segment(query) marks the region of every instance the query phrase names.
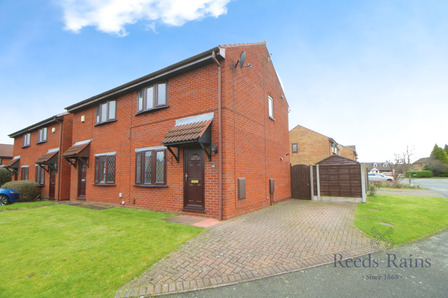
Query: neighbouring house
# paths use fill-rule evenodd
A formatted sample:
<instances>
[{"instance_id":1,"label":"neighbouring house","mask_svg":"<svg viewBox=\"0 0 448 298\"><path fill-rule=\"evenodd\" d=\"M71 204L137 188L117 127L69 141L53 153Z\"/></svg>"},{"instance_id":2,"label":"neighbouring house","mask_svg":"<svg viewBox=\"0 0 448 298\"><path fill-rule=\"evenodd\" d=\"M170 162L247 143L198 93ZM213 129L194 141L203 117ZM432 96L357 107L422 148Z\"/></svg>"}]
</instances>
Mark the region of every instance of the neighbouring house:
<instances>
[{"instance_id":1,"label":"neighbouring house","mask_svg":"<svg viewBox=\"0 0 448 298\"><path fill-rule=\"evenodd\" d=\"M421 158L414 162L413 164L413 168L417 170L422 170L427 166L430 161L431 158L429 157L425 157L427 158Z\"/></svg>"},{"instance_id":2,"label":"neighbouring house","mask_svg":"<svg viewBox=\"0 0 448 298\"><path fill-rule=\"evenodd\" d=\"M61 201L70 199L70 184L71 172L70 165L66 160L62 158L61 153L70 147L72 143L72 115L68 113L62 113L39 122L9 135L14 141L14 158L4 166L13 173L13 180L34 180L41 188L41 197Z\"/></svg>"},{"instance_id":3,"label":"neighbouring house","mask_svg":"<svg viewBox=\"0 0 448 298\"><path fill-rule=\"evenodd\" d=\"M381 173L387 172L391 172L393 171L388 162L369 162L367 163L363 163L368 172Z\"/></svg>"},{"instance_id":4,"label":"neighbouring house","mask_svg":"<svg viewBox=\"0 0 448 298\"><path fill-rule=\"evenodd\" d=\"M292 165L300 164L311 165L333 155L337 155L348 158L355 161L357 160L356 146L344 146L338 143L332 138L331 138L300 125L296 125L289 133L290 150L289 151L291 156L290 159Z\"/></svg>"},{"instance_id":5,"label":"neighbouring house","mask_svg":"<svg viewBox=\"0 0 448 298\"><path fill-rule=\"evenodd\" d=\"M66 108L73 118L73 125L71 147L64 149L55 144L52 148L58 147L65 164L70 164L71 170L70 200L103 203L224 219L247 213L291 197L288 118L288 104L265 43L219 46L167 67L72 105ZM20 146L15 146L24 153L19 153L21 165L32 165L46 149L23 162L22 157L26 154Z\"/></svg>"},{"instance_id":6,"label":"neighbouring house","mask_svg":"<svg viewBox=\"0 0 448 298\"><path fill-rule=\"evenodd\" d=\"M8 163L13 157L13 151L14 145L6 144L0 144L0 167Z\"/></svg>"}]
</instances>

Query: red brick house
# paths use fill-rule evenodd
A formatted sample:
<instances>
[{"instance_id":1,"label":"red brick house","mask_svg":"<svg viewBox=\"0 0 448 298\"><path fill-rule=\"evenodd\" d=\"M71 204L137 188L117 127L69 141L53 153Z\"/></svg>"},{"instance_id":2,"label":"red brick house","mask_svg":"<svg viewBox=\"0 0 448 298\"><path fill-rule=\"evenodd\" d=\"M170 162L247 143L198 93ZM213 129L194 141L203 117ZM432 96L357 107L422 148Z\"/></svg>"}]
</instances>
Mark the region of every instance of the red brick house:
<instances>
[{"instance_id":1,"label":"red brick house","mask_svg":"<svg viewBox=\"0 0 448 298\"><path fill-rule=\"evenodd\" d=\"M96 202L226 219L258 209L290 197L290 168L289 153L288 105L265 43L219 46L160 70L65 108L73 117L72 147L62 151L62 157L71 164L71 175L70 200Z\"/></svg>"},{"instance_id":2,"label":"red brick house","mask_svg":"<svg viewBox=\"0 0 448 298\"><path fill-rule=\"evenodd\" d=\"M72 142L71 138L72 132L72 114L64 113L49 118L18 131L8 135L14 139L14 158L4 166L13 173L13 180L31 180L36 181L41 188L41 197L56 200L69 200L70 196L70 176L71 172L70 165L66 160L62 158L61 153L70 147Z\"/></svg>"},{"instance_id":3,"label":"red brick house","mask_svg":"<svg viewBox=\"0 0 448 298\"><path fill-rule=\"evenodd\" d=\"M0 167L3 165L7 164L13 157L13 150L14 146L9 144L0 144Z\"/></svg>"},{"instance_id":4,"label":"red brick house","mask_svg":"<svg viewBox=\"0 0 448 298\"><path fill-rule=\"evenodd\" d=\"M331 156L336 155L348 158L355 161L357 160L357 154L355 146L344 146L338 143L332 138L331 138L300 125L296 125L289 133L291 160L291 165L302 164L309 165L318 163L320 161Z\"/></svg>"}]
</instances>

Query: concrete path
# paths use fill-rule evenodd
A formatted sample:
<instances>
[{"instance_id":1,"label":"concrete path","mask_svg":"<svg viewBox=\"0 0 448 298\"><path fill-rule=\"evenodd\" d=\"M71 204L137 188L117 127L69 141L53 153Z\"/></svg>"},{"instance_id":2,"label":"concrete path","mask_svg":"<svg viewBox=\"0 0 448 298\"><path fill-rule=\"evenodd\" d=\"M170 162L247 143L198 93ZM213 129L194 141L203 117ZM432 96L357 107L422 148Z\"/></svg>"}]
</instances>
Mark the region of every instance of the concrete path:
<instances>
[{"instance_id":1,"label":"concrete path","mask_svg":"<svg viewBox=\"0 0 448 298\"><path fill-rule=\"evenodd\" d=\"M446 197L448 197L448 178L418 178L416 179L412 179L412 185L417 185L423 188L425 188L439 193L445 196ZM408 179L404 179L400 182L404 184L409 184L409 183Z\"/></svg>"},{"instance_id":2,"label":"concrete path","mask_svg":"<svg viewBox=\"0 0 448 298\"><path fill-rule=\"evenodd\" d=\"M124 286L116 293L116 297L130 297L144 295L164 294L194 290L261 278L299 270L333 262L334 253L340 253L346 258L363 255L376 251L370 247L370 240L353 226L356 204L348 203L336 203L291 200L226 221L213 227L190 240L178 251L157 263L141 276Z\"/></svg>"}]
</instances>

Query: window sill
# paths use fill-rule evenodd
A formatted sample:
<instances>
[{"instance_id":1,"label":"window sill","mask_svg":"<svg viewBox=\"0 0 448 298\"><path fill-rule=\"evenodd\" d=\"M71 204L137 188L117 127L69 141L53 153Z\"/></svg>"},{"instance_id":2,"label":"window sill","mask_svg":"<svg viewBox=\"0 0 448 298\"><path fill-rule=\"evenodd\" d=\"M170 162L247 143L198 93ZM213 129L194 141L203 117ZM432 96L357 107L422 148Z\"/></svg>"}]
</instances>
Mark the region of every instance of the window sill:
<instances>
[{"instance_id":1,"label":"window sill","mask_svg":"<svg viewBox=\"0 0 448 298\"><path fill-rule=\"evenodd\" d=\"M143 114L150 113L150 112L164 109L169 108L169 105L164 105L166 106L161 106L146 110L139 111L134 115L137 116Z\"/></svg>"},{"instance_id":2,"label":"window sill","mask_svg":"<svg viewBox=\"0 0 448 298\"><path fill-rule=\"evenodd\" d=\"M144 185L134 184L134 187L150 188L168 188L168 185Z\"/></svg>"},{"instance_id":3,"label":"window sill","mask_svg":"<svg viewBox=\"0 0 448 298\"><path fill-rule=\"evenodd\" d=\"M45 184L41 185L41 184L36 185L41 188L45 187Z\"/></svg>"},{"instance_id":4,"label":"window sill","mask_svg":"<svg viewBox=\"0 0 448 298\"><path fill-rule=\"evenodd\" d=\"M113 187L117 185L115 184L110 184L100 183L96 183L92 185L96 186L100 186L103 187L103 186L108 187Z\"/></svg>"},{"instance_id":5,"label":"window sill","mask_svg":"<svg viewBox=\"0 0 448 298\"><path fill-rule=\"evenodd\" d=\"M27 148L31 146L29 145L25 145L27 146L22 146L22 148Z\"/></svg>"},{"instance_id":6,"label":"window sill","mask_svg":"<svg viewBox=\"0 0 448 298\"><path fill-rule=\"evenodd\" d=\"M93 126L97 127L95 126L100 126L106 124L112 123L117 121L117 119L113 119L113 120L104 121L104 122L97 123Z\"/></svg>"},{"instance_id":7,"label":"window sill","mask_svg":"<svg viewBox=\"0 0 448 298\"><path fill-rule=\"evenodd\" d=\"M47 142L47 140L43 141L42 141L35 143L39 145L40 144L48 143Z\"/></svg>"},{"instance_id":8,"label":"window sill","mask_svg":"<svg viewBox=\"0 0 448 298\"><path fill-rule=\"evenodd\" d=\"M269 119L272 119L270 120L275 121L275 119L273 117L269 116L268 115Z\"/></svg>"}]
</instances>

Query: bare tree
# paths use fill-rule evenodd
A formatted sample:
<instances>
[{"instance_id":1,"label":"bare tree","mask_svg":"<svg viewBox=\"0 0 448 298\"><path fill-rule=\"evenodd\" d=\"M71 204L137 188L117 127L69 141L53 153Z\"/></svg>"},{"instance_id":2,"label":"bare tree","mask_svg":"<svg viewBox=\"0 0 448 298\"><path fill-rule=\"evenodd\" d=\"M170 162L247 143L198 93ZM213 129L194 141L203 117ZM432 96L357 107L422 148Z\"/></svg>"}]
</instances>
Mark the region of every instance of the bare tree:
<instances>
[{"instance_id":1,"label":"bare tree","mask_svg":"<svg viewBox=\"0 0 448 298\"><path fill-rule=\"evenodd\" d=\"M395 153L394 156L394 160L392 161L388 160L387 162L392 170L397 180L402 180L405 176L406 172L410 171L411 170L413 165L412 165L411 161L414 155L413 150L413 148L409 148L409 146L407 146L405 152L401 153ZM411 184L411 175L409 175L409 184Z\"/></svg>"}]
</instances>

